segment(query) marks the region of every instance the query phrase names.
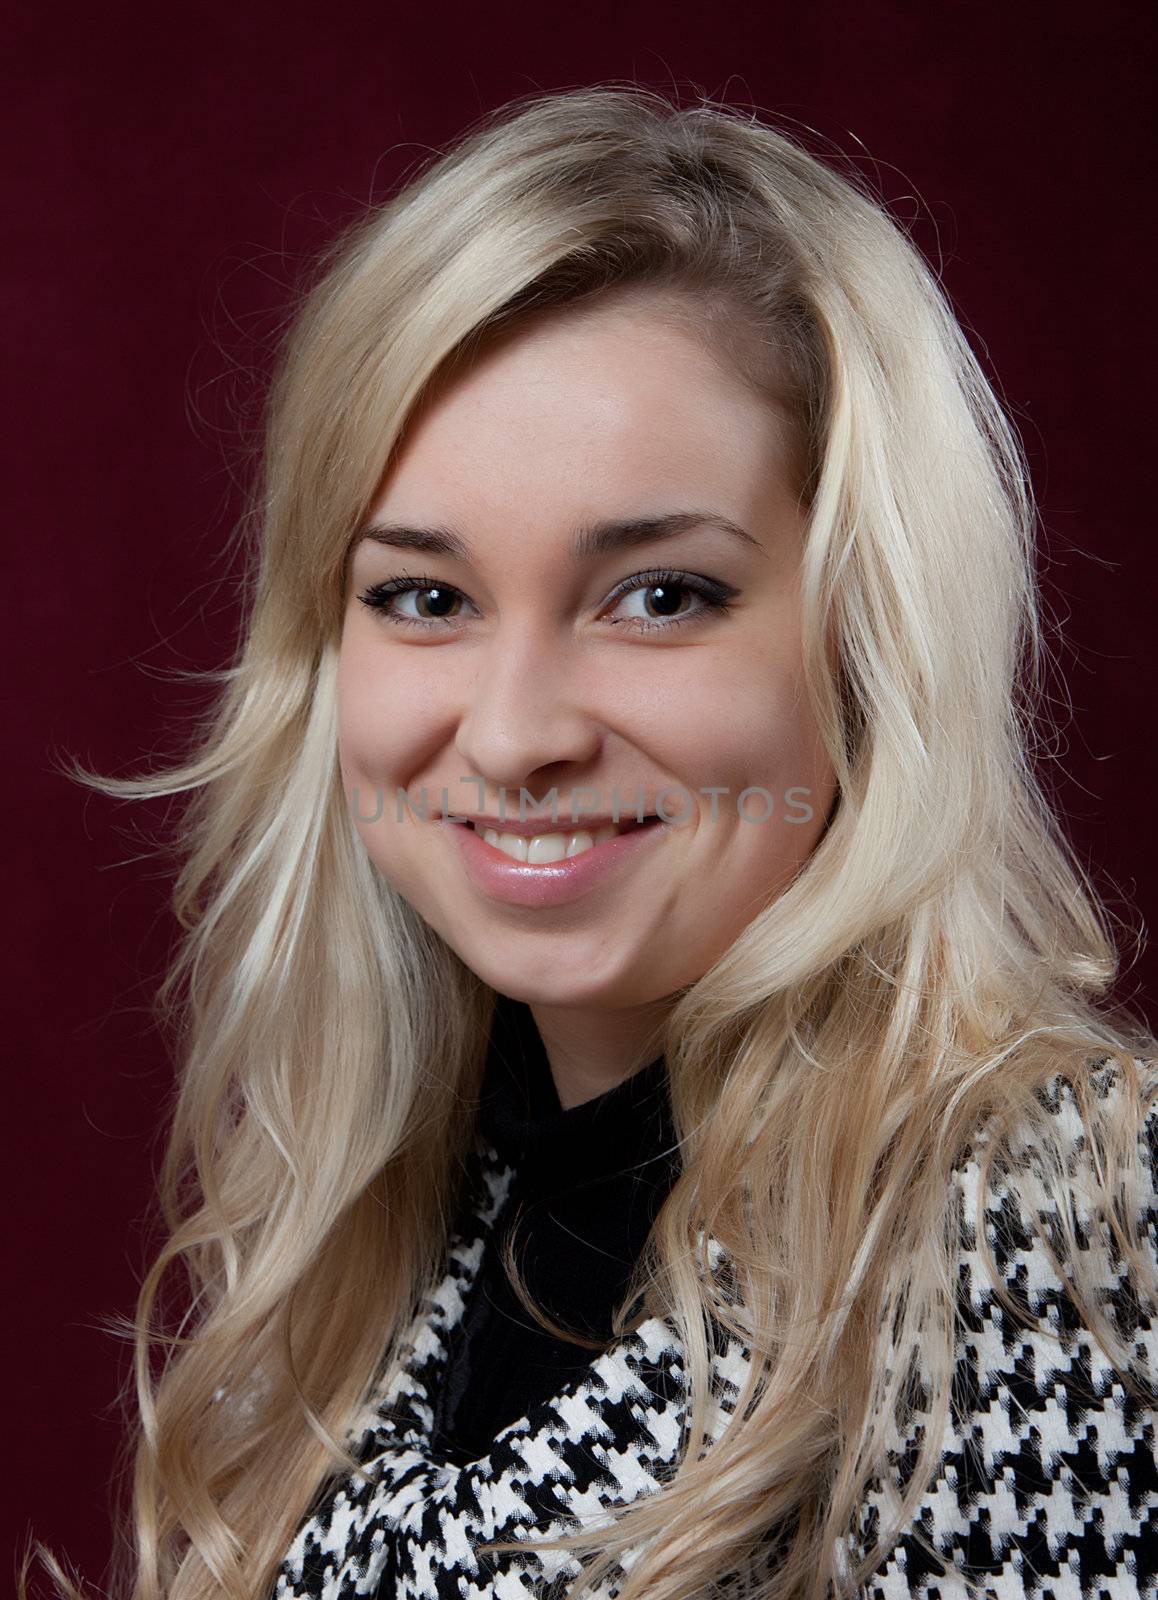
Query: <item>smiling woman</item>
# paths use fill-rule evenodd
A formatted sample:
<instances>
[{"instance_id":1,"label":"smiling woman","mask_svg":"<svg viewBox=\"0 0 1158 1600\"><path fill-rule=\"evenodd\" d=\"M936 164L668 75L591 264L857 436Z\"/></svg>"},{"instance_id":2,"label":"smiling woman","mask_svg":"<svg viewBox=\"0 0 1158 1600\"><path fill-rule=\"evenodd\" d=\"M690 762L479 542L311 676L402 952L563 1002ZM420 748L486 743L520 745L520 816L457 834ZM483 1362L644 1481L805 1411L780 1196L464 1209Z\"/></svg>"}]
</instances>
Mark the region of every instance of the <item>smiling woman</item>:
<instances>
[{"instance_id":1,"label":"smiling woman","mask_svg":"<svg viewBox=\"0 0 1158 1600\"><path fill-rule=\"evenodd\" d=\"M875 198L768 125L713 104L681 109L645 90L609 87L527 98L488 118L335 246L288 335L271 401L250 614L212 726L177 771L122 781L76 773L108 794L191 793L175 907L187 937L162 998L184 1008L181 1086L162 1185L173 1233L140 1294L134 1566L113 1579L116 1600L599 1597L614 1600L1156 1593L1158 1510L1153 1408L1158 1397L1158 1045L1144 1022L1107 1003L1117 960L1109 925L1034 778L1032 720L1042 661L1032 570L1034 508L1017 439L927 266ZM182 1265L193 1288L174 1325L161 1317L161 1283Z\"/></svg>"},{"instance_id":2,"label":"smiling woman","mask_svg":"<svg viewBox=\"0 0 1158 1600\"><path fill-rule=\"evenodd\" d=\"M396 452L371 508L370 532L353 546L337 674L340 762L349 790L454 797L485 831L439 826L421 811L389 805L359 829L371 860L469 967L496 991L529 1003L551 1048L556 1084L566 1099L572 1078L607 1088L651 1056L658 1021L789 881L816 845L837 786L804 686L799 575L806 520L786 418L720 360L694 325L694 299L674 313L671 295L630 289L516 324L433 398ZM739 807L735 796L800 788L812 815ZM622 822L660 817L670 819L622 833ZM387 714L394 704L414 709L404 720ZM413 551L436 572L406 564ZM689 891L711 880L711 900Z\"/></svg>"}]
</instances>

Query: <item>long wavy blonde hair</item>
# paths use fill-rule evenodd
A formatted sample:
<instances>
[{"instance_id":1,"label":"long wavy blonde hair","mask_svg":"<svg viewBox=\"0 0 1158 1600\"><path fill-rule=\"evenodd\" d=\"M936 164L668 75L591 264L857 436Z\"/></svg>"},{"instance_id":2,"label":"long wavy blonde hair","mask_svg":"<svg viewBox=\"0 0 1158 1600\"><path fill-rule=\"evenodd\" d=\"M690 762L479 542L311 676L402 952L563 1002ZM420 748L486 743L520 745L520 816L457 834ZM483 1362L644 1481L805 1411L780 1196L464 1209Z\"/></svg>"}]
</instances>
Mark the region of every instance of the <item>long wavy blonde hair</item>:
<instances>
[{"instance_id":1,"label":"long wavy blonde hair","mask_svg":"<svg viewBox=\"0 0 1158 1600\"><path fill-rule=\"evenodd\" d=\"M420 396L491 331L621 285L668 291L762 393L789 386L810 523L803 558L803 635L808 691L840 785L836 814L804 868L700 979L678 995L663 1037L681 1165L615 1327L666 1314L685 1344L693 1404L679 1470L661 1492L560 1543L592 1557L567 1594L578 1597L638 1545L620 1600L673 1600L704 1593L779 1532L779 1558L756 1592L770 1600L852 1591L866 1569L841 1575L834 1552L905 1402L906 1359L883 1360L875 1331L891 1328L895 1354L933 1366L932 1414L945 1416L954 1340L948 1170L982 1121L1056 1137L1032 1089L1060 1070L1077 1088L1104 1157L1101 1203L1136 1270L1154 1274L1134 1228L1130 1166L1148 1093L1134 1058L1156 1053L1146 1025L1108 1000L1118 961L1110 918L1067 845L1034 774L1046 653L1033 573L1034 505L1020 444L928 266L871 191L760 118L705 100L686 108L639 86L612 84L521 99L482 120L340 238L301 297L271 391L242 640L190 757L175 769L116 781L73 765L73 775L110 796L185 795L174 907L185 936L158 1003L179 1028L180 1083L161 1186L168 1236L138 1301L133 1553L113 1592L137 1600L261 1597L326 1476L351 1465L349 1429L441 1266L468 1149L495 996L373 868L352 824L337 765L335 678L351 540ZM754 1353L753 1388L712 1450L701 1449L709 1378L708 1316L740 1331ZM1075 1251L1074 1295L1120 1373L1127 1360L1083 1275L1091 1252ZM1112 1116L1082 1091L1090 1061L1113 1057L1124 1074ZM734 1264L739 1305L696 1260L706 1234L721 1242ZM934 1464L932 1426L899 1519L906 1519ZM1049 1163L1072 1247L1064 1150ZM47 1552L59 1586L81 1593Z\"/></svg>"}]
</instances>

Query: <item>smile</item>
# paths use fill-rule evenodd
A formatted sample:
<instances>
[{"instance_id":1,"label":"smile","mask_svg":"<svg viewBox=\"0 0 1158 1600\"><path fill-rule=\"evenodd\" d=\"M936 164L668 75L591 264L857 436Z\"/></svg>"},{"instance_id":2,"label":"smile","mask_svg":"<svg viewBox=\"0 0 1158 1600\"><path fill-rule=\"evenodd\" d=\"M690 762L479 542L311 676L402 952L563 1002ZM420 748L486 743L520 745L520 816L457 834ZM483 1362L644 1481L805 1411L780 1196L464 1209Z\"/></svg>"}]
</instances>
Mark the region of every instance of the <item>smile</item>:
<instances>
[{"instance_id":1,"label":"smile","mask_svg":"<svg viewBox=\"0 0 1158 1600\"><path fill-rule=\"evenodd\" d=\"M578 828L532 835L508 833L472 822L466 824L482 837L486 843L514 860L533 866L548 865L574 857L658 819L649 817L642 824L635 819L604 825L593 831Z\"/></svg>"},{"instance_id":2,"label":"smile","mask_svg":"<svg viewBox=\"0 0 1158 1600\"><path fill-rule=\"evenodd\" d=\"M567 903L591 891L657 847L673 830L654 816L641 823L634 819L618 824L608 824L592 832L580 829L532 835L508 834L489 827L480 833L472 823L445 819L434 824L454 840L469 882L486 898L512 905L543 908Z\"/></svg>"}]
</instances>

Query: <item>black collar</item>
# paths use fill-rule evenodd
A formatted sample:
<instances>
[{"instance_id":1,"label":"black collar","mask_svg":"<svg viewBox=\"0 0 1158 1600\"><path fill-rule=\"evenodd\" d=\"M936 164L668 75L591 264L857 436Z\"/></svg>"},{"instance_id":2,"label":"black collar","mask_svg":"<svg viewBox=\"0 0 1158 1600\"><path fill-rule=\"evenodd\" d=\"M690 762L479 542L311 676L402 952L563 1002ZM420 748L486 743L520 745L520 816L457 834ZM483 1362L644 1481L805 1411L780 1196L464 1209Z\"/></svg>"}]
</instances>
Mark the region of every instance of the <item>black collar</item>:
<instances>
[{"instance_id":1,"label":"black collar","mask_svg":"<svg viewBox=\"0 0 1158 1600\"><path fill-rule=\"evenodd\" d=\"M603 1093L567 1110L561 1106L546 1053L527 1004L498 996L480 1101L479 1130L501 1156L518 1169L523 1189L561 1191L662 1159L674 1161L674 1133L670 1119L666 1063L662 1055Z\"/></svg>"}]
</instances>

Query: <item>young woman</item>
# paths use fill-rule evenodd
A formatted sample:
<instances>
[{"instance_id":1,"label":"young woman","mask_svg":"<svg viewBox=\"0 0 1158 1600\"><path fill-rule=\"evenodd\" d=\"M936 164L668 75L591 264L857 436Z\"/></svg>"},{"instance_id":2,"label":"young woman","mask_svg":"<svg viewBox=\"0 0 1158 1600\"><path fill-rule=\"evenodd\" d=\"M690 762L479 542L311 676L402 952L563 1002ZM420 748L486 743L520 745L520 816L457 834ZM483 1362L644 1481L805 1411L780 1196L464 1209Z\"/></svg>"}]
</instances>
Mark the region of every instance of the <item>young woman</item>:
<instances>
[{"instance_id":1,"label":"young woman","mask_svg":"<svg viewBox=\"0 0 1158 1600\"><path fill-rule=\"evenodd\" d=\"M176 911L188 936L164 994L183 1015L182 1081L164 1182L172 1235L141 1293L134 1572L113 1592L141 1600L564 1595L669 1600L720 1593L784 1597L1154 1592L1158 1049L1143 1022L1107 1006L1117 959L1107 921L1033 778L1033 713L1042 657L1032 574L1033 504L1018 443L931 273L873 197L760 120L615 86L529 98L489 118L341 240L295 318L272 396L245 635L211 723L180 770L119 783L81 774L109 794L190 794ZM158 1291L175 1267L193 1279L185 1315L163 1326Z\"/></svg>"}]
</instances>

